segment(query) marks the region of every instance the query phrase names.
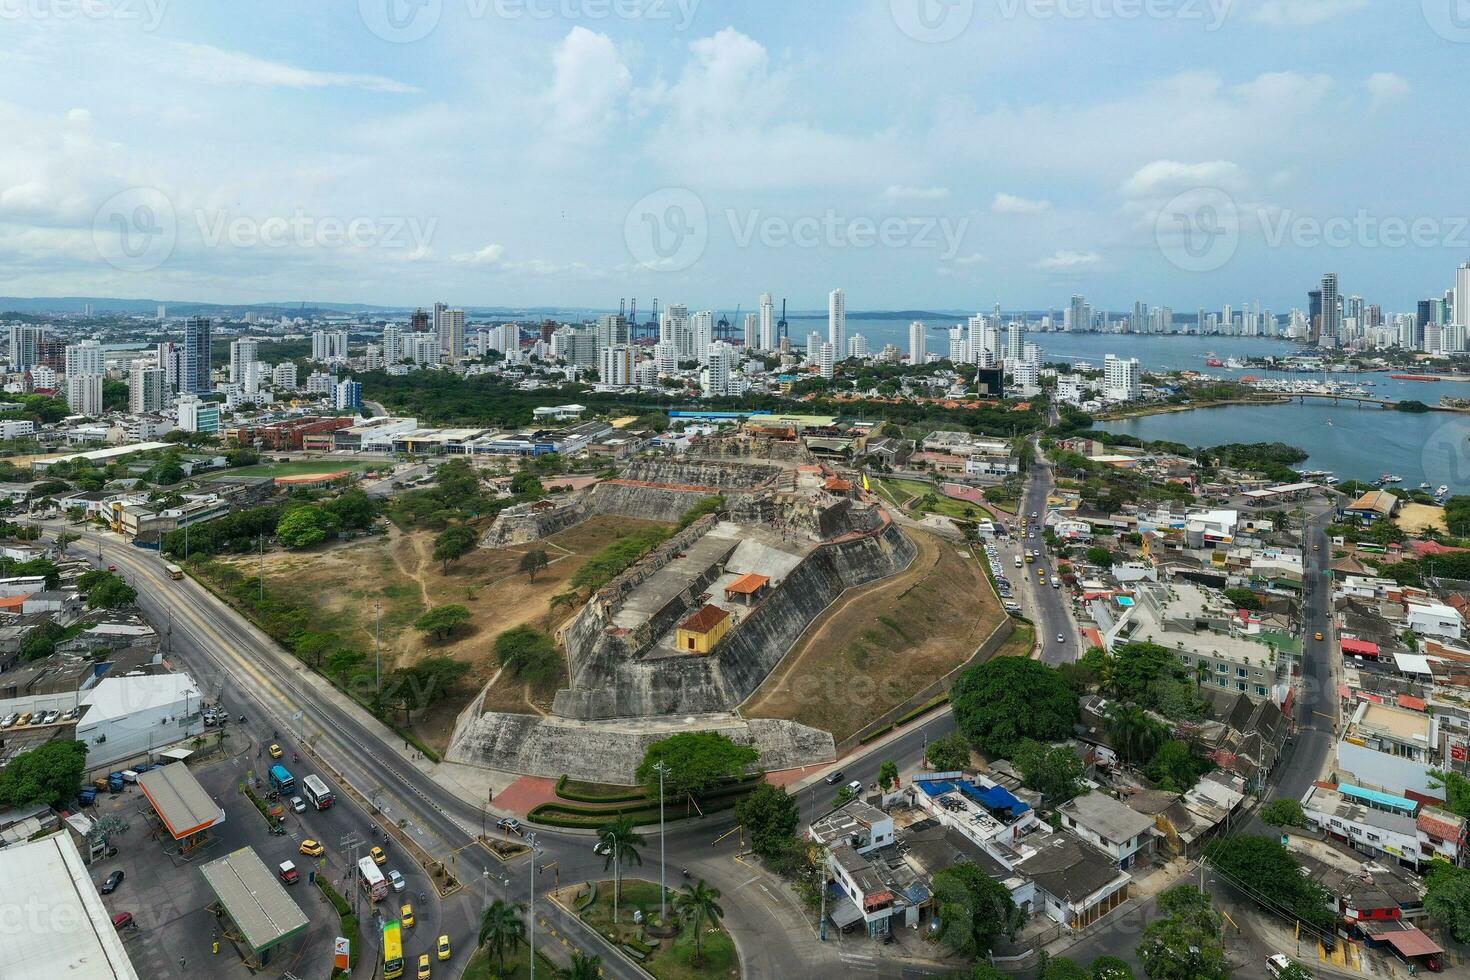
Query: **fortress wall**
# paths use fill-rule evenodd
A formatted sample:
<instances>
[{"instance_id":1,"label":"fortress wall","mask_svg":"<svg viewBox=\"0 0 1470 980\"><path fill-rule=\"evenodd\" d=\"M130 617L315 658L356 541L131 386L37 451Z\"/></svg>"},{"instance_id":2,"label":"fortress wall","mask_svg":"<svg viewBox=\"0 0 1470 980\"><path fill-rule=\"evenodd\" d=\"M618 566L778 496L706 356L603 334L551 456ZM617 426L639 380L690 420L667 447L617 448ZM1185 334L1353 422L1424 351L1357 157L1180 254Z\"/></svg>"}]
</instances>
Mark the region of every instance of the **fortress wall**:
<instances>
[{"instance_id":1,"label":"fortress wall","mask_svg":"<svg viewBox=\"0 0 1470 980\"><path fill-rule=\"evenodd\" d=\"M544 502L521 504L502 511L480 540L480 547L494 548L533 542L566 529L586 519L591 514L584 496L579 495L572 499L546 506Z\"/></svg>"},{"instance_id":2,"label":"fortress wall","mask_svg":"<svg viewBox=\"0 0 1470 980\"><path fill-rule=\"evenodd\" d=\"M446 754L448 761L553 778L566 774L574 779L632 784L649 745L676 732L672 727L642 727L635 729L611 723L591 725L531 715L486 713L457 729ZM759 765L767 771L830 762L836 754L830 734L792 722L777 720L706 719L704 724L690 725L689 730L717 730L735 741L755 746L761 755Z\"/></svg>"}]
</instances>

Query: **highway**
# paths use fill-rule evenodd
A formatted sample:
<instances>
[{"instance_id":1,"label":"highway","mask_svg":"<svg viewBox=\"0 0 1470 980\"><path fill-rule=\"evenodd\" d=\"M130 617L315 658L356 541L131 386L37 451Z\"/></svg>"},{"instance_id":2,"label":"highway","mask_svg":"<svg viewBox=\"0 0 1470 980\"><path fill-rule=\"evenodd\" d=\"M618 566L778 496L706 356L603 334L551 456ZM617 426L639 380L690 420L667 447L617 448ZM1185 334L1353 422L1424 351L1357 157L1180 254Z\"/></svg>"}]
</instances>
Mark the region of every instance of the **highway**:
<instances>
[{"instance_id":1,"label":"highway","mask_svg":"<svg viewBox=\"0 0 1470 980\"><path fill-rule=\"evenodd\" d=\"M1040 530L1033 538L1018 539L1016 551L1004 550L1001 557L1008 559L1030 547L1039 553L1035 563L1016 570L1011 560L1007 572L1027 581L1021 589L1025 611L1035 624L1043 662L1052 665L1078 660L1081 652L1081 641L1068 605L1070 598L1069 590L1051 587L1050 582L1056 571L1054 556L1047 551ZM1017 517L1022 523L1034 513L1038 516L1038 523L1044 522L1048 509L1048 501L1054 487L1053 469L1038 449L1036 461L1029 470ZM1039 584L1037 570L1044 569L1049 577L1046 585Z\"/></svg>"},{"instance_id":2,"label":"highway","mask_svg":"<svg viewBox=\"0 0 1470 980\"><path fill-rule=\"evenodd\" d=\"M307 744L436 857L453 852L468 888L439 905L437 929L449 933L457 950L473 947L480 909L496 896L528 902L532 863L525 855L504 866L475 840L486 811L449 791L398 749L401 740L359 706L344 697L193 579L170 580L157 553L132 547L110 533L54 521L42 523L53 535L63 529L81 536L69 552L115 566L138 591L141 611L167 632L167 648L210 695L222 699L235 719L243 713L256 741L279 731L284 748ZM788 977L797 963L802 973L817 977L849 977L855 969L853 954L818 941L800 910L783 906L783 898L763 889L757 894L747 867L731 860L740 850L739 835L729 835L718 847L712 843L735 825L729 812L670 826L666 839L668 885L681 887L683 868L724 891L725 923L738 943L746 977ZM590 834L539 829L537 867L557 866L538 875L538 897L558 874L562 883L606 878L603 859L593 853ZM841 762L847 779L875 782L881 760L892 758L907 766L921 758L926 742L953 730L953 719L946 708L883 747ZM645 977L604 945L599 937L543 897L537 902L538 932L545 941L542 919L589 951L602 955L606 977ZM827 811L838 788L819 781L797 792L804 821ZM657 882L659 878L657 830L647 831L642 864L626 873ZM862 960L857 972L892 977L924 975L897 964ZM873 943L846 939L842 945L876 949ZM340 792L340 784L324 771L322 775Z\"/></svg>"}]
</instances>

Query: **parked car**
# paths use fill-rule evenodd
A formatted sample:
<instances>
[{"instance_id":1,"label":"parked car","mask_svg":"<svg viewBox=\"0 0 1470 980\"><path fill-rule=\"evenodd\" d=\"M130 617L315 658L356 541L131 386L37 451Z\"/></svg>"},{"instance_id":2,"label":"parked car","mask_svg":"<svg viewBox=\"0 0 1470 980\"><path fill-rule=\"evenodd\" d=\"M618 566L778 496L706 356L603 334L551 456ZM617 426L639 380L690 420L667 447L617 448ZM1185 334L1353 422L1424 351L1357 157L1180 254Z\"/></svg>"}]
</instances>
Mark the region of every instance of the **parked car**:
<instances>
[{"instance_id":1,"label":"parked car","mask_svg":"<svg viewBox=\"0 0 1470 980\"><path fill-rule=\"evenodd\" d=\"M289 885L295 884L299 879L299 872L293 862L288 860L280 863L278 873L283 882Z\"/></svg>"},{"instance_id":2,"label":"parked car","mask_svg":"<svg viewBox=\"0 0 1470 980\"><path fill-rule=\"evenodd\" d=\"M845 774L840 768L829 773L825 778L825 782L829 785L835 785L843 779Z\"/></svg>"},{"instance_id":3,"label":"parked car","mask_svg":"<svg viewBox=\"0 0 1470 980\"><path fill-rule=\"evenodd\" d=\"M856 794L860 794L863 789L863 784L857 780L853 780L847 784L846 788Z\"/></svg>"},{"instance_id":4,"label":"parked car","mask_svg":"<svg viewBox=\"0 0 1470 980\"><path fill-rule=\"evenodd\" d=\"M16 712L10 712L0 719L0 728L7 728L13 725L19 716Z\"/></svg>"},{"instance_id":5,"label":"parked car","mask_svg":"<svg viewBox=\"0 0 1470 980\"><path fill-rule=\"evenodd\" d=\"M47 713L42 724L50 725L55 723L61 718L61 712L58 710L52 710Z\"/></svg>"},{"instance_id":6,"label":"parked car","mask_svg":"<svg viewBox=\"0 0 1470 980\"><path fill-rule=\"evenodd\" d=\"M114 927L119 931L136 926L133 914L129 912L120 912L113 915L112 920Z\"/></svg>"},{"instance_id":7,"label":"parked car","mask_svg":"<svg viewBox=\"0 0 1470 980\"><path fill-rule=\"evenodd\" d=\"M406 882L400 872L395 869L388 872L388 878L395 892L401 892L406 888Z\"/></svg>"},{"instance_id":8,"label":"parked car","mask_svg":"<svg viewBox=\"0 0 1470 980\"><path fill-rule=\"evenodd\" d=\"M124 879L125 875L123 870L119 869L111 872L105 880L100 889L101 894L110 894L116 891Z\"/></svg>"},{"instance_id":9,"label":"parked car","mask_svg":"<svg viewBox=\"0 0 1470 980\"><path fill-rule=\"evenodd\" d=\"M517 818L511 817L502 817L496 824L497 828L505 832L521 835L522 831L520 822Z\"/></svg>"},{"instance_id":10,"label":"parked car","mask_svg":"<svg viewBox=\"0 0 1470 980\"><path fill-rule=\"evenodd\" d=\"M317 840L308 838L303 840L299 846L299 852L304 855L316 857L321 856L324 852L324 846Z\"/></svg>"}]
</instances>

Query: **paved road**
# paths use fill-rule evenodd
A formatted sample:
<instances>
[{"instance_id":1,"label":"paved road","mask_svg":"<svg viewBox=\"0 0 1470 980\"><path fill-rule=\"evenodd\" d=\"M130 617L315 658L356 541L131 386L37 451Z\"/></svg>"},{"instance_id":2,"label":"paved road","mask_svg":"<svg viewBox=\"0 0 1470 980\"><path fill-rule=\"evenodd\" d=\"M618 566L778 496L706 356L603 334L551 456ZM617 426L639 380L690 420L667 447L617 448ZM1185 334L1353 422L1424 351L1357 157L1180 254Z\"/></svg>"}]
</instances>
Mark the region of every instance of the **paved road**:
<instances>
[{"instance_id":1,"label":"paved road","mask_svg":"<svg viewBox=\"0 0 1470 980\"><path fill-rule=\"evenodd\" d=\"M1034 537L1018 541L1015 547L1001 552L1009 564L1008 573L1026 580L1021 588L1023 607L1036 626L1038 639L1042 644L1042 661L1051 665L1074 661L1080 657L1082 644L1068 605L1071 596L1065 588L1053 588L1051 583L1056 567L1053 557L1046 549L1043 538L1039 530ZM1038 458L1028 474L1018 516L1027 519L1036 513L1038 522L1044 521L1048 508L1047 501L1054 488L1053 469L1038 453ZM1025 549L1035 549L1039 553L1035 563L1016 570L1012 557ZM1037 576L1038 569L1047 573L1047 584L1040 585Z\"/></svg>"}]
</instances>

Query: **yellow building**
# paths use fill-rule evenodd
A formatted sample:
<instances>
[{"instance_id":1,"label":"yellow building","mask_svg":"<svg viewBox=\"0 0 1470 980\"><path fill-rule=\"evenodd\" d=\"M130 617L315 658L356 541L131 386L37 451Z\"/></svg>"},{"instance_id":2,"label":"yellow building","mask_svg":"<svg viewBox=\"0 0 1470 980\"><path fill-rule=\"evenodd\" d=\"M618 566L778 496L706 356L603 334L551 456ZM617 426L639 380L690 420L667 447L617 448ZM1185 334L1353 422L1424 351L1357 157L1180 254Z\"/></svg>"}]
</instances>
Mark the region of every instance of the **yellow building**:
<instances>
[{"instance_id":1,"label":"yellow building","mask_svg":"<svg viewBox=\"0 0 1470 980\"><path fill-rule=\"evenodd\" d=\"M701 654L710 652L732 625L731 615L727 610L711 604L707 604L680 623L677 628L676 639L678 647L681 651Z\"/></svg>"}]
</instances>

